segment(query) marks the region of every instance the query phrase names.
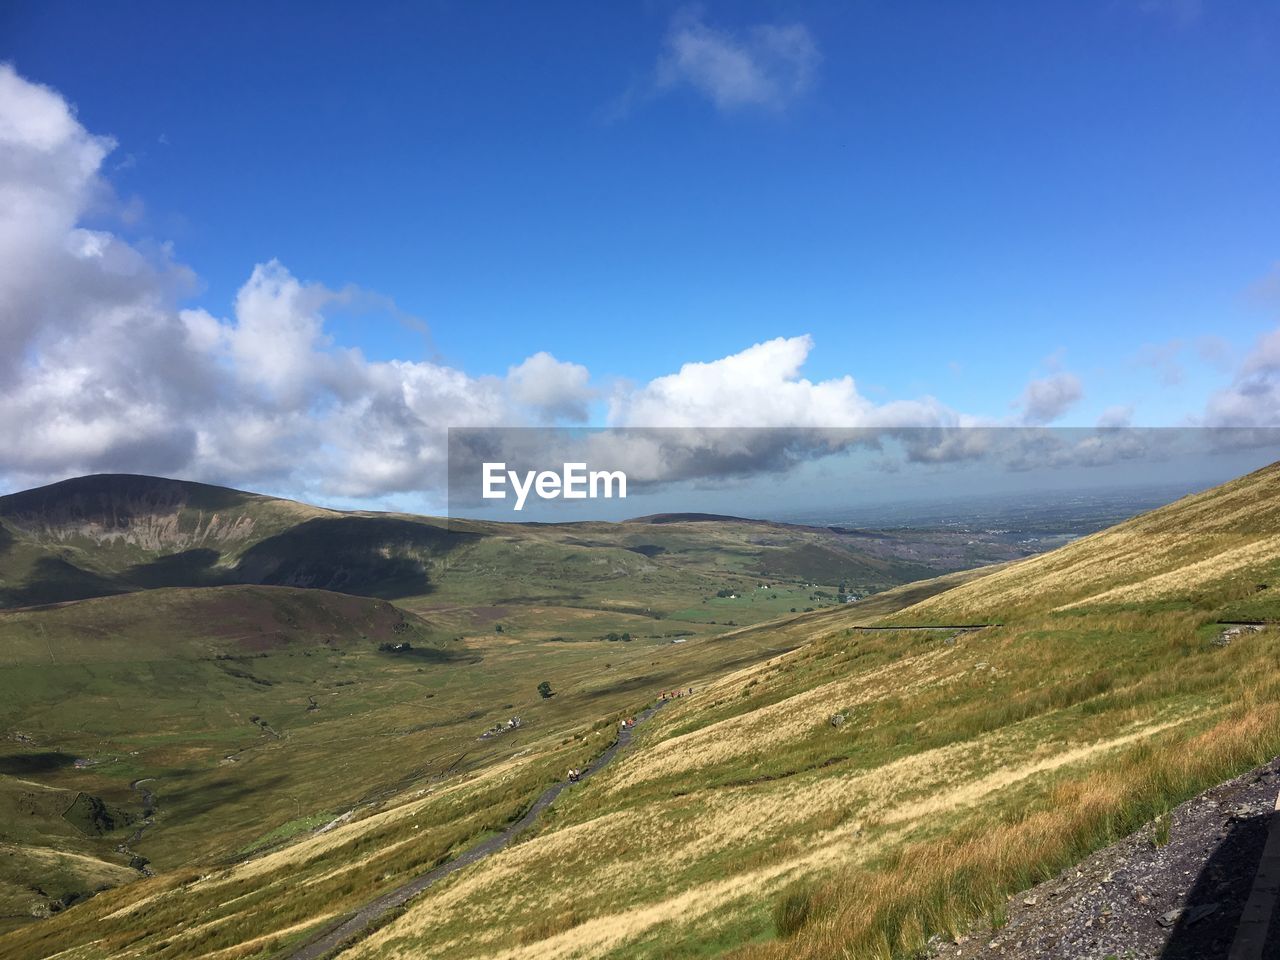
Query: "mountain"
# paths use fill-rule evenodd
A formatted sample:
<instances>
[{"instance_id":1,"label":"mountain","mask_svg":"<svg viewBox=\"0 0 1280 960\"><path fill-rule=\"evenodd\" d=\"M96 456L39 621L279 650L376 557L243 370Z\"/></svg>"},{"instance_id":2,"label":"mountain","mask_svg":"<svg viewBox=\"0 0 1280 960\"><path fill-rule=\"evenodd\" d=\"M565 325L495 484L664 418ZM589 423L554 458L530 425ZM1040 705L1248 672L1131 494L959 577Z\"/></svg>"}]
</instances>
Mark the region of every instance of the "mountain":
<instances>
[{"instance_id":1,"label":"mountain","mask_svg":"<svg viewBox=\"0 0 1280 960\"><path fill-rule=\"evenodd\" d=\"M0 498L0 605L21 606L167 586L200 586L247 583L310 587L378 596L397 596L430 591L430 563L472 537L437 523L388 515L342 514L298 503L203 484L134 475L102 475L74 479Z\"/></svg>"},{"instance_id":2,"label":"mountain","mask_svg":"<svg viewBox=\"0 0 1280 960\"><path fill-rule=\"evenodd\" d=\"M356 615L331 643L316 613L306 630L254 646L235 638L279 622L268 596L245 595L244 613L201 640L187 617L175 663L153 618L131 660L127 643L96 647L87 630L121 602L139 605L105 633L127 635L165 590L2 614L14 624L3 727L30 741L11 741L5 785L31 806L38 791L95 797L74 818L103 837L68 839L64 827L3 842L129 866L115 842L151 860L154 878L82 878L76 890L120 884L47 919L0 936L0 956L101 958L283 956L349 914L505 828L566 771L601 756L619 723L668 690L685 692L637 730L630 748L586 784L563 792L521 841L430 888L340 953L347 960L417 956L480 958L727 956L737 959L912 956L933 934L956 935L1024 889L1211 786L1280 754L1280 628L1239 629L1224 621L1280 619L1280 466L1271 467L1038 556L885 589L860 603L831 604L802 582L758 582L763 565L800 552L843 549L840 534L727 520L533 526L469 523L458 531L472 536L430 567L432 591ZM419 615L408 650L383 648L400 612ZM11 877L14 910L33 897L31 869ZM125 819L144 816L138 781L156 807L140 841ZM176 601L258 586L178 591ZM112 665L87 660L93 649L114 650Z\"/></svg>"},{"instance_id":3,"label":"mountain","mask_svg":"<svg viewBox=\"0 0 1280 960\"><path fill-rule=\"evenodd\" d=\"M927 566L833 548L764 594L752 572L826 543L822 533L751 521L664 524L661 531L621 524L503 524L330 510L226 488L146 476L106 475L79 478L0 498L0 634L0 820L24 829L0 829L0 926L21 923L138 876L132 858L144 856L155 870L280 842L323 809L335 816L364 798L452 766L483 768L503 740L474 749L476 733L528 707L530 669L555 678L559 695L536 711L569 718L626 703L638 687L683 681L687 669L654 667L655 649L712 671L779 647L772 635L741 635L715 648L671 647L669 640L726 633L802 606L833 606L837 581L857 573L859 589L875 589L931 573Z\"/></svg>"},{"instance_id":4,"label":"mountain","mask_svg":"<svg viewBox=\"0 0 1280 960\"><path fill-rule=\"evenodd\" d=\"M341 512L205 484L134 475L96 475L0 497L0 607L20 607L166 587L258 584L306 587L399 600L432 596L444 606L476 602L478 589L492 602L595 604L613 602L619 579L649 575L655 596L673 613L722 588L745 591L751 578L840 586L862 594L944 572L1017 557L1022 552L1002 543L978 543L956 534L858 533L709 515L667 515L624 523L522 524L440 519L392 513Z\"/></svg>"}]
</instances>

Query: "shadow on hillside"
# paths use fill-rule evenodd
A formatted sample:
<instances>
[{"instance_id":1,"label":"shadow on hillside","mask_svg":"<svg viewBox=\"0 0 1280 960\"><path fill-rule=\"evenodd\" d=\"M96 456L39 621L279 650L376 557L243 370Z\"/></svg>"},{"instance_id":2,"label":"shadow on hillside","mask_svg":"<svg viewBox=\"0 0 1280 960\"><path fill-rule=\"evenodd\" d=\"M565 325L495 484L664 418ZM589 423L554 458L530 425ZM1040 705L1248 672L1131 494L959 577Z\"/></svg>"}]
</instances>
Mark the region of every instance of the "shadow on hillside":
<instances>
[{"instance_id":1,"label":"shadow on hillside","mask_svg":"<svg viewBox=\"0 0 1280 960\"><path fill-rule=\"evenodd\" d=\"M211 548L190 549L131 566L118 578L108 578L83 569L59 557L45 556L35 562L25 582L0 588L0 607L33 606L119 594L141 588L214 586L240 583L313 588L391 600L431 593L430 563L484 536L394 517L349 516L312 519L252 545L232 568L220 567L221 553ZM0 553L12 539L10 532L0 526Z\"/></svg>"},{"instance_id":2,"label":"shadow on hillside","mask_svg":"<svg viewBox=\"0 0 1280 960\"><path fill-rule=\"evenodd\" d=\"M69 755L53 751L0 755L0 774L21 777L52 772L70 767L74 764L74 758Z\"/></svg>"},{"instance_id":3,"label":"shadow on hillside","mask_svg":"<svg viewBox=\"0 0 1280 960\"><path fill-rule=\"evenodd\" d=\"M190 817L202 812L251 803L256 803L290 781L287 776L277 775L261 781L249 782L236 778L237 771L228 772L224 770L219 772L216 779L190 781L180 776L165 776L156 786L159 807L173 814ZM199 775L199 771L183 771L183 773Z\"/></svg>"},{"instance_id":4,"label":"shadow on hillside","mask_svg":"<svg viewBox=\"0 0 1280 960\"><path fill-rule=\"evenodd\" d=\"M1257 872L1268 833L1269 815L1259 814L1230 820L1225 835L1218 840L1190 890L1159 960L1226 960ZM1263 956L1278 956L1274 951Z\"/></svg>"},{"instance_id":5,"label":"shadow on hillside","mask_svg":"<svg viewBox=\"0 0 1280 960\"><path fill-rule=\"evenodd\" d=\"M480 534L462 532L392 517L314 518L258 543L245 552L235 569L235 579L241 582L316 588L389 599L426 594L434 588L429 579L429 561L446 556L456 548L481 538Z\"/></svg>"},{"instance_id":6,"label":"shadow on hillside","mask_svg":"<svg viewBox=\"0 0 1280 960\"><path fill-rule=\"evenodd\" d=\"M219 552L209 548L198 548L167 555L150 562L133 566L126 571L126 579L131 583L144 588L180 586L211 586L227 584L232 581L227 575L216 570L215 566L220 558Z\"/></svg>"},{"instance_id":7,"label":"shadow on hillside","mask_svg":"<svg viewBox=\"0 0 1280 960\"><path fill-rule=\"evenodd\" d=\"M0 524L0 555L6 553L12 546L14 542L14 538L11 532L4 526Z\"/></svg>"},{"instance_id":8,"label":"shadow on hillside","mask_svg":"<svg viewBox=\"0 0 1280 960\"><path fill-rule=\"evenodd\" d=\"M651 691L660 689L665 685L674 685L675 681L673 672L668 671L654 674L644 674L625 679L604 687L579 694L589 701L637 691Z\"/></svg>"},{"instance_id":9,"label":"shadow on hillside","mask_svg":"<svg viewBox=\"0 0 1280 960\"><path fill-rule=\"evenodd\" d=\"M43 557L36 561L25 584L0 589L0 607L32 606L120 594L128 590L112 580L82 569L60 558L54 557Z\"/></svg>"},{"instance_id":10,"label":"shadow on hillside","mask_svg":"<svg viewBox=\"0 0 1280 960\"><path fill-rule=\"evenodd\" d=\"M474 665L483 661L484 656L468 651L459 651L433 646L413 647L406 650L379 650L380 654L390 659L396 659L423 664L442 665L446 664L455 665Z\"/></svg>"}]
</instances>

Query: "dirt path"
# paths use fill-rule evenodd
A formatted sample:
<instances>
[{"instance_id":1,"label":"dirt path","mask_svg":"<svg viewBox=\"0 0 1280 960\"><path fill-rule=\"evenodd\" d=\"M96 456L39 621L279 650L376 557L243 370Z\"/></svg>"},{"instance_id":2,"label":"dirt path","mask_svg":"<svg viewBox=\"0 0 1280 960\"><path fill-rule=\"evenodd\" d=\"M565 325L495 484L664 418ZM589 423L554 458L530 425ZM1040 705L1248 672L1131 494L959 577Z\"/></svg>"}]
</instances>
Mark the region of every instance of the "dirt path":
<instances>
[{"instance_id":1,"label":"dirt path","mask_svg":"<svg viewBox=\"0 0 1280 960\"><path fill-rule=\"evenodd\" d=\"M543 791L523 816L500 833L470 848L455 858L370 902L340 924L288 955L287 960L320 960L357 938L391 911L397 909L444 877L493 855L534 824L561 793L572 784L561 781ZM616 741L602 753L580 779L580 783L604 768L630 743L633 729L628 728L619 731ZM669 701L663 700L636 716L637 724L647 720Z\"/></svg>"}]
</instances>

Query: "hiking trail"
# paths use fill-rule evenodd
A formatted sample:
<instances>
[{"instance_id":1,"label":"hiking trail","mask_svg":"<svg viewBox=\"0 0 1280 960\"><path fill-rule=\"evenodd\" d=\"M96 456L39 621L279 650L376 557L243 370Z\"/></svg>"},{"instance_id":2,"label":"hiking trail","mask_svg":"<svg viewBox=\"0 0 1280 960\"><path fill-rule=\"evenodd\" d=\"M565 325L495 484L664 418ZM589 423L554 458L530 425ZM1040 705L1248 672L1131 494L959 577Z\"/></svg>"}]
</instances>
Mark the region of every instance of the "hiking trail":
<instances>
[{"instance_id":1,"label":"hiking trail","mask_svg":"<svg viewBox=\"0 0 1280 960\"><path fill-rule=\"evenodd\" d=\"M320 960L355 940L391 911L397 909L444 877L493 855L538 821L542 814L566 788L572 785L568 780L562 780L543 791L524 814L500 833L468 849L455 858L440 865L370 902L339 924L289 954L286 960ZM607 765L631 742L632 727L619 730L617 738L580 777L577 783L582 783ZM662 700L636 715L636 726L647 720L670 701Z\"/></svg>"}]
</instances>

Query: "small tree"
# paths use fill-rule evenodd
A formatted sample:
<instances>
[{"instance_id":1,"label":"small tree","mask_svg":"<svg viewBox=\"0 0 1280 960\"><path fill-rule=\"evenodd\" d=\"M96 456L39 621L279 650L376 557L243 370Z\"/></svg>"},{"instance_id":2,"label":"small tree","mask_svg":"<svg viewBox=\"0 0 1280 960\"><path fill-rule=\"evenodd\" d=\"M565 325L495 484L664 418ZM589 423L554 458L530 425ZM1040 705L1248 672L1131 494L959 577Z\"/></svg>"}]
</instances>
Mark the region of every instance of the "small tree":
<instances>
[{"instance_id":1,"label":"small tree","mask_svg":"<svg viewBox=\"0 0 1280 960\"><path fill-rule=\"evenodd\" d=\"M543 680L537 687L538 692L542 698L546 699L554 696L550 682Z\"/></svg>"}]
</instances>

